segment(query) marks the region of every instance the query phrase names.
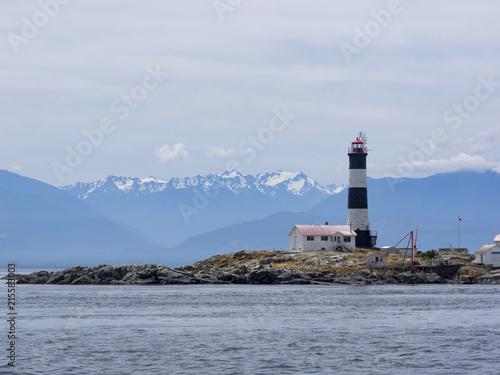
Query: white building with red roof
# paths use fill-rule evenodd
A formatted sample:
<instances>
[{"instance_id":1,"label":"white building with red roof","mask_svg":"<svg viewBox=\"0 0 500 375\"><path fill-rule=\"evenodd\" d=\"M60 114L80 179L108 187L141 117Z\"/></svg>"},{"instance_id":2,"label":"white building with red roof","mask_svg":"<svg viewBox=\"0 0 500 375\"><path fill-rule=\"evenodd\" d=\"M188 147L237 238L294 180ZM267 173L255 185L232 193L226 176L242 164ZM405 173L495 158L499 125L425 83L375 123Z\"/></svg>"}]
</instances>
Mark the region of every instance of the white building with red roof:
<instances>
[{"instance_id":1,"label":"white building with red roof","mask_svg":"<svg viewBox=\"0 0 500 375\"><path fill-rule=\"evenodd\" d=\"M483 246L483 247L476 251L476 258L475 262L479 264L483 264L491 268L500 267L500 234L497 234L494 240L494 244L488 244Z\"/></svg>"},{"instance_id":2,"label":"white building with red roof","mask_svg":"<svg viewBox=\"0 0 500 375\"><path fill-rule=\"evenodd\" d=\"M330 225L326 222L325 225L295 225L289 233L290 241L290 250L299 252L302 251L355 251L355 239L357 235L350 225Z\"/></svg>"}]
</instances>

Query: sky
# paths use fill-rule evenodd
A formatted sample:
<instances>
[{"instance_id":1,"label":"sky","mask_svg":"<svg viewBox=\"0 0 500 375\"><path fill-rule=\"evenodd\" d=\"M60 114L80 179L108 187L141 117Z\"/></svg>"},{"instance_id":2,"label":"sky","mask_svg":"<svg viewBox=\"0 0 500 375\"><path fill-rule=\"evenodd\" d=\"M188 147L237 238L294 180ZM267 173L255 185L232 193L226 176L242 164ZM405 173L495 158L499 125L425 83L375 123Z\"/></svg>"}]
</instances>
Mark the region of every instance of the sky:
<instances>
[{"instance_id":1,"label":"sky","mask_svg":"<svg viewBox=\"0 0 500 375\"><path fill-rule=\"evenodd\" d=\"M17 0L0 4L0 168L57 186L98 180L109 175L166 178L202 175L236 169L247 175L280 170L302 171L322 184L346 184L348 176L347 148L362 130L368 136L368 175L372 177L421 177L443 172L493 170L500 173L500 60L500 2L492 0L397 1L255 0L110 1L106 0Z\"/></svg>"}]
</instances>

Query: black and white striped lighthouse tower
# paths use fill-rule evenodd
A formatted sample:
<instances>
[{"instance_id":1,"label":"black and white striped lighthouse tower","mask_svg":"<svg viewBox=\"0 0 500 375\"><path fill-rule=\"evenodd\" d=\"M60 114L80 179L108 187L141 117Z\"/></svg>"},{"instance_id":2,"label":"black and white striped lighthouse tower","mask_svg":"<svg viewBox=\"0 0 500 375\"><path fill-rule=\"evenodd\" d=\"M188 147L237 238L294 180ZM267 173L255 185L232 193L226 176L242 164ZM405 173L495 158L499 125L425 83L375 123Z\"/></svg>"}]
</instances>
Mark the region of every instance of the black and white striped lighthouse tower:
<instances>
[{"instance_id":1,"label":"black and white striped lighthouse tower","mask_svg":"<svg viewBox=\"0 0 500 375\"><path fill-rule=\"evenodd\" d=\"M348 222L357 234L356 241L356 247L370 248L374 247L376 240L376 236L372 236L370 229L370 224L368 216L368 202L367 185L366 162L368 151L366 144L366 134L361 131L359 136L351 145L348 150L349 162L349 178L348 201Z\"/></svg>"}]
</instances>

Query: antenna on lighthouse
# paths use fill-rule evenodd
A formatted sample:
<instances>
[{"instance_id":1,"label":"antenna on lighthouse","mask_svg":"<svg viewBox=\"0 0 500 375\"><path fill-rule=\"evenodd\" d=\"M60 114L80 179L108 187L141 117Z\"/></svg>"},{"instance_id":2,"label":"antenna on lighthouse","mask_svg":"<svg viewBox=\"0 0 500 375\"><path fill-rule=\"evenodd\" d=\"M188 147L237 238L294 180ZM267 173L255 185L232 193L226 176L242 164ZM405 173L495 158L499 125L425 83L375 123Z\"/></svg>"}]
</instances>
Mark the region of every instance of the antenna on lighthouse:
<instances>
[{"instance_id":1,"label":"antenna on lighthouse","mask_svg":"<svg viewBox=\"0 0 500 375\"><path fill-rule=\"evenodd\" d=\"M370 151L372 150L368 150L367 143L367 137L366 132L360 130L358 139L364 143L364 147L366 151Z\"/></svg>"},{"instance_id":2,"label":"antenna on lighthouse","mask_svg":"<svg viewBox=\"0 0 500 375\"><path fill-rule=\"evenodd\" d=\"M360 131L359 134L359 140L363 142L366 146L367 142L367 139L366 132Z\"/></svg>"}]
</instances>

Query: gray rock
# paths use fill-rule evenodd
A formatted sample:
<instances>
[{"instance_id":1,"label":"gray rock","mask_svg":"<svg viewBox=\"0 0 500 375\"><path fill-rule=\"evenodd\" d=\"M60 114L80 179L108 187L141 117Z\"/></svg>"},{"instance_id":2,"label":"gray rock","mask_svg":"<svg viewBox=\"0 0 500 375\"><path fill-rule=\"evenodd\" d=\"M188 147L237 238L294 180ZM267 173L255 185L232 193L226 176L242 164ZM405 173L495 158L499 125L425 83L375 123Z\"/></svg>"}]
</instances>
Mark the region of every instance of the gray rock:
<instances>
[{"instance_id":1,"label":"gray rock","mask_svg":"<svg viewBox=\"0 0 500 375\"><path fill-rule=\"evenodd\" d=\"M248 282L251 284L274 284L278 283L278 277L282 271L278 269L263 269L261 270L256 270L251 272L248 277Z\"/></svg>"},{"instance_id":2,"label":"gray rock","mask_svg":"<svg viewBox=\"0 0 500 375\"><path fill-rule=\"evenodd\" d=\"M78 285L83 284L124 285L221 284L336 284L359 285L410 284L432 284L457 282L456 266L442 267L438 270L431 268L421 268L415 273L407 271L402 273L396 269L389 271L377 270L371 271L367 269L337 274L338 271L312 271L310 266L308 271L270 267L271 264L297 261L304 262L314 261L316 265L327 264L331 270L340 270L345 266L347 255L336 254L328 255L328 261L322 260L315 254L299 254L283 253L275 256L266 254L260 263L255 266L226 263L221 263L217 266L206 262L198 262L191 266L186 266L174 269L162 265L148 264L133 264L112 266L106 265L100 265L92 268L77 266L61 271L51 273L44 271L36 272L29 275L17 275L18 283L41 284L65 284ZM498 277L484 276L478 279L478 283L500 283L500 273ZM235 259L252 259L254 253L247 251L233 254Z\"/></svg>"},{"instance_id":3,"label":"gray rock","mask_svg":"<svg viewBox=\"0 0 500 375\"><path fill-rule=\"evenodd\" d=\"M500 274L496 273L494 274L492 274L479 277L476 279L476 283L479 284L500 284Z\"/></svg>"},{"instance_id":4,"label":"gray rock","mask_svg":"<svg viewBox=\"0 0 500 375\"><path fill-rule=\"evenodd\" d=\"M247 283L247 279L246 278L239 275L233 274L223 274L217 278L217 280L223 282L233 284L245 284Z\"/></svg>"},{"instance_id":5,"label":"gray rock","mask_svg":"<svg viewBox=\"0 0 500 375\"><path fill-rule=\"evenodd\" d=\"M127 265L114 266L100 265L93 268L83 267L77 266L60 271L49 273L45 271L36 272L29 275L19 275L18 279L18 283L33 284L57 284L86 285L91 284L110 285L122 285L177 284L188 284L218 282L212 278L198 278L194 274L187 272L175 271L163 265L141 264L131 264Z\"/></svg>"}]
</instances>

